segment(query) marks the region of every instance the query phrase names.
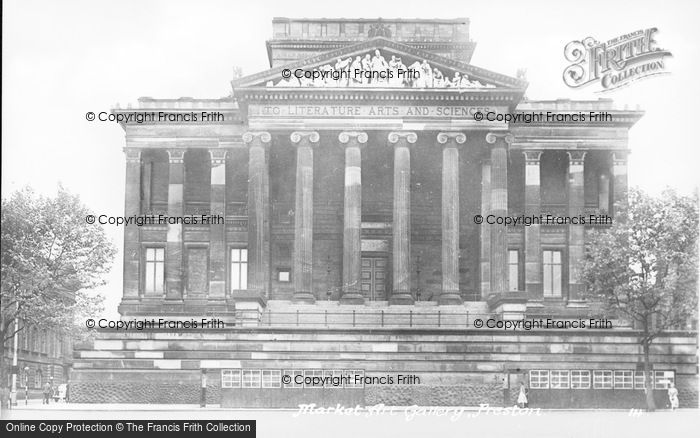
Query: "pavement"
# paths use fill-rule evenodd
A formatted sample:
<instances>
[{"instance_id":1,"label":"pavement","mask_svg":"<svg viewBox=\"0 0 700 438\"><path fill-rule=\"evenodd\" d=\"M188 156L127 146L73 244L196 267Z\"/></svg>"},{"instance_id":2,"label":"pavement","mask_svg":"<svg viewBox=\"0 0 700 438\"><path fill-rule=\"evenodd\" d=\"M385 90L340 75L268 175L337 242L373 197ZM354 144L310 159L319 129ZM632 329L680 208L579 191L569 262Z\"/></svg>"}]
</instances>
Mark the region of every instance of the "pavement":
<instances>
[{"instance_id":1,"label":"pavement","mask_svg":"<svg viewBox=\"0 0 700 438\"><path fill-rule=\"evenodd\" d=\"M450 407L383 407L374 411L356 409L303 412L297 409L225 409L215 405L201 408L197 405L88 404L52 403L44 406L40 400L30 401L28 405L21 404L13 409L2 413L2 418L12 420L196 420L257 420L257 437L377 437L484 437L543 438L584 437L588 438L605 437L652 437L667 436L682 437L696 435L700 413L697 409L663 410L650 413L634 410L514 410Z\"/></svg>"}]
</instances>

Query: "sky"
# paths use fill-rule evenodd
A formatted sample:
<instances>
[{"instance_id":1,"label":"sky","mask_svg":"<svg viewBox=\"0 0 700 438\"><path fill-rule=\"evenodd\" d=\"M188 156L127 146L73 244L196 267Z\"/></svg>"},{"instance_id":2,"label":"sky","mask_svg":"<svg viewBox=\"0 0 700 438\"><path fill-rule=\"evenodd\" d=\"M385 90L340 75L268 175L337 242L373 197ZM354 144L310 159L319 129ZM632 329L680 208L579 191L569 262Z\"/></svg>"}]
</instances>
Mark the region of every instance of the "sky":
<instances>
[{"instance_id":1,"label":"sky","mask_svg":"<svg viewBox=\"0 0 700 438\"><path fill-rule=\"evenodd\" d=\"M229 94L234 65L242 68L245 75L268 69L265 41L272 36L272 17L349 18L470 18L470 38L477 43L471 64L514 77L519 68L527 68L528 97L532 99L614 99L618 106L640 107L647 113L630 131L629 183L658 194L667 185L688 194L698 186L698 150L694 104L700 90L697 21L700 12L700 2L689 0L617 2L612 0L579 2L551 1L460 1L384 2L356 0L346 2L290 1L153 0L89 1L12 0L3 2L2 137L2 197L28 184L40 193L54 194L59 183L81 197L84 203L98 214L117 216L124 213L124 132L117 124L86 122L85 112L109 111L117 102L124 107L141 96L215 98ZM564 46L569 42L591 36L601 41L648 27L657 27L656 43L674 55L665 61L670 74L646 79L611 93L595 94L592 89L570 89L562 82L562 71L568 64L564 57ZM107 295L106 316L115 316L121 293L121 251L105 285L98 291ZM109 227L104 230L121 250L122 228Z\"/></svg>"}]
</instances>

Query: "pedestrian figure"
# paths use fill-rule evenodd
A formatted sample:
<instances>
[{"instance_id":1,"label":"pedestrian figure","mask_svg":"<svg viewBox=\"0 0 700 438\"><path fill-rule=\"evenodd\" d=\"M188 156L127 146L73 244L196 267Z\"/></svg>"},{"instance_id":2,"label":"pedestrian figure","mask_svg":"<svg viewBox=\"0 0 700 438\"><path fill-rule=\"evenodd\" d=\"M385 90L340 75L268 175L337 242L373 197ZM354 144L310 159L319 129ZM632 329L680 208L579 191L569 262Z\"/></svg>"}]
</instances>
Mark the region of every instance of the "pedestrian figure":
<instances>
[{"instance_id":1,"label":"pedestrian figure","mask_svg":"<svg viewBox=\"0 0 700 438\"><path fill-rule=\"evenodd\" d=\"M518 405L522 408L525 408L528 404L528 397L527 399L528 391L523 382L520 382L520 386L519 393L517 400Z\"/></svg>"},{"instance_id":2,"label":"pedestrian figure","mask_svg":"<svg viewBox=\"0 0 700 438\"><path fill-rule=\"evenodd\" d=\"M667 391L669 400L671 405L671 409L674 410L679 407L678 392L677 388L675 388L675 383L671 382Z\"/></svg>"},{"instance_id":3,"label":"pedestrian figure","mask_svg":"<svg viewBox=\"0 0 700 438\"><path fill-rule=\"evenodd\" d=\"M43 391L44 400L43 398L43 404L49 404L49 401L53 391L51 384L48 381L44 384Z\"/></svg>"}]
</instances>

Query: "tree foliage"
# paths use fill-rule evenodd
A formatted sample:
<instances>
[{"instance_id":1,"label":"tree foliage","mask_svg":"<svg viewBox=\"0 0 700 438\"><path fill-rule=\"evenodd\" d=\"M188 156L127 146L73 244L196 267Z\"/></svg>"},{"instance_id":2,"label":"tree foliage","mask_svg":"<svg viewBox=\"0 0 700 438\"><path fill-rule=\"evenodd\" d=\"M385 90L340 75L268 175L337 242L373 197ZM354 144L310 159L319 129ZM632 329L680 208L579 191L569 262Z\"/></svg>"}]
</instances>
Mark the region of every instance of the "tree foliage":
<instances>
[{"instance_id":1,"label":"tree foliage","mask_svg":"<svg viewBox=\"0 0 700 438\"><path fill-rule=\"evenodd\" d=\"M31 326L63 333L74 332L78 318L93 315L101 310L102 298L89 291L105 283L104 277L110 269L116 250L100 226L86 224L85 216L91 213L80 201L79 197L59 187L56 197L40 196L28 188L16 192L2 200L1 221L1 307L0 334L5 345L14 336L16 319L23 321L18 330Z\"/></svg>"},{"instance_id":2,"label":"tree foliage","mask_svg":"<svg viewBox=\"0 0 700 438\"><path fill-rule=\"evenodd\" d=\"M604 311L629 321L641 332L639 341L643 348L647 383L646 387L650 388L649 344L666 330L689 328L698 308L698 195L683 196L668 188L657 198L638 190L630 190L627 206L621 204L622 211L616 218L614 225L605 231L594 233L587 246L583 277L589 295L603 304ZM648 401L652 410L653 403L649 394Z\"/></svg>"}]
</instances>

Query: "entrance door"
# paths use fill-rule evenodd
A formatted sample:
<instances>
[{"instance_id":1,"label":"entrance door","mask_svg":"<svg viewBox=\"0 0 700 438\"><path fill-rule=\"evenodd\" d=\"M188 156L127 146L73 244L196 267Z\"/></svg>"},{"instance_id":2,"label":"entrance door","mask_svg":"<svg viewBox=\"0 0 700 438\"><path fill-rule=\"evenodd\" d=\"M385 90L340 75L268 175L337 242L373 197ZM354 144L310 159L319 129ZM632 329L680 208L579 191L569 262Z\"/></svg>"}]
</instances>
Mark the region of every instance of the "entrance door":
<instances>
[{"instance_id":1,"label":"entrance door","mask_svg":"<svg viewBox=\"0 0 700 438\"><path fill-rule=\"evenodd\" d=\"M387 261L386 257L362 257L361 274L361 287L363 296L368 300L373 301L382 301L386 300L385 283L386 277Z\"/></svg>"}]
</instances>

